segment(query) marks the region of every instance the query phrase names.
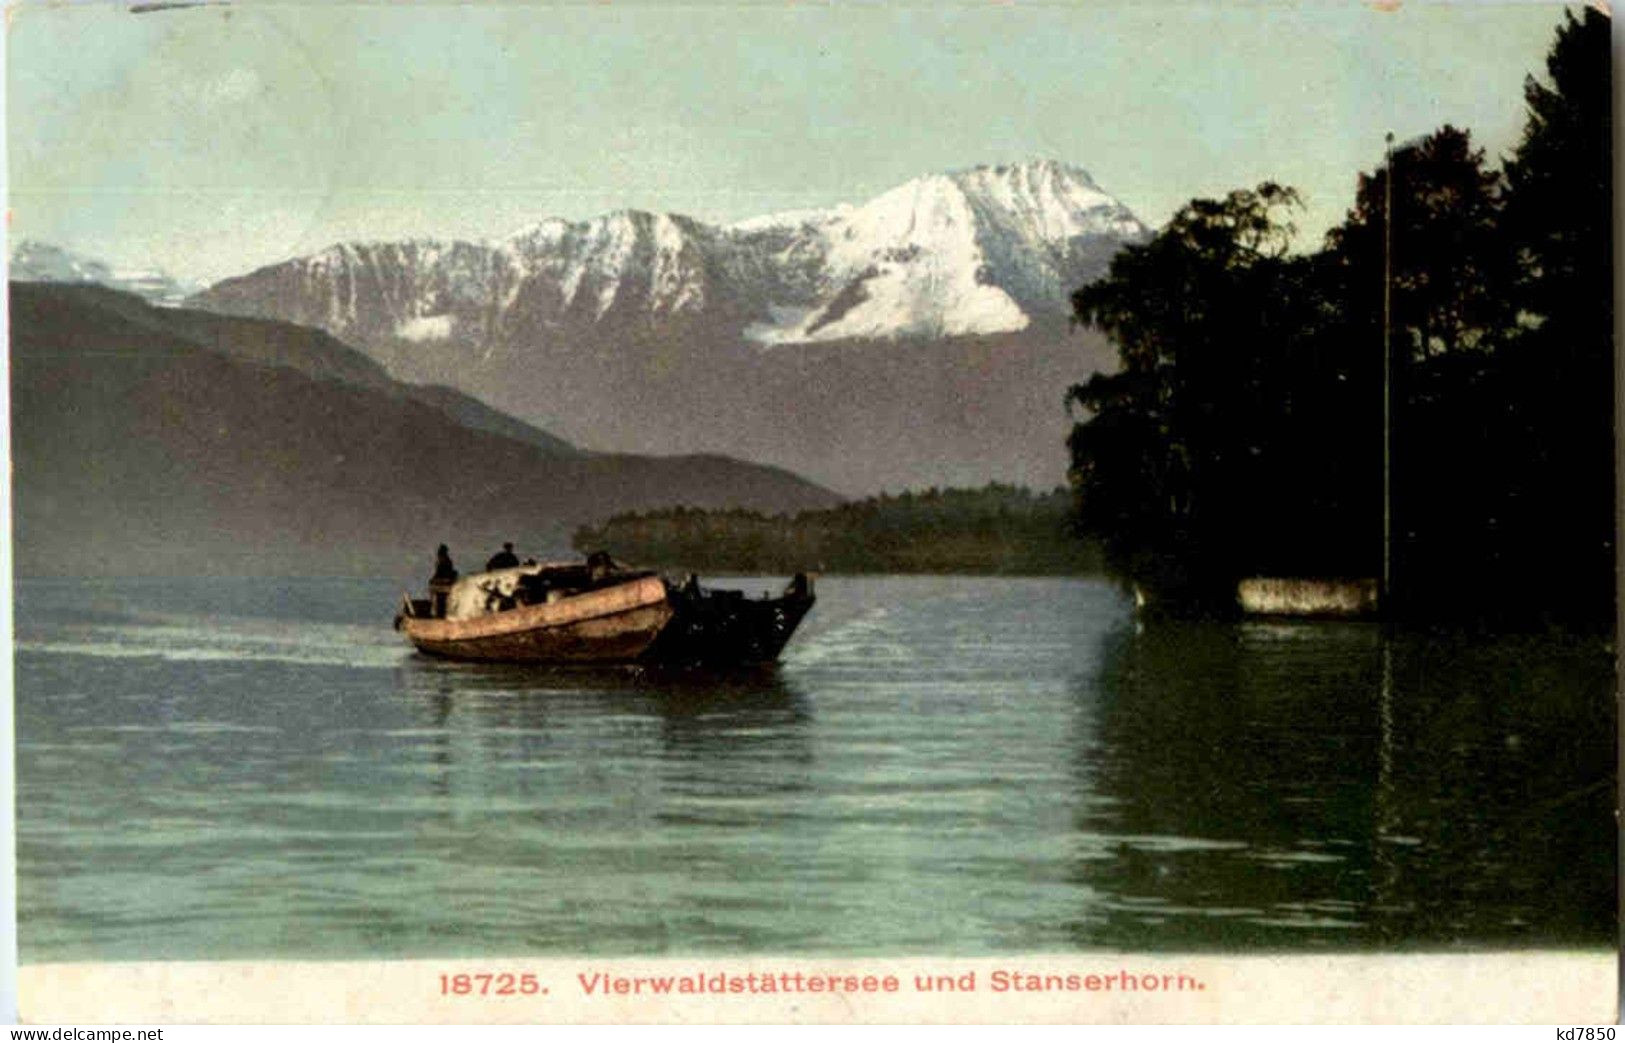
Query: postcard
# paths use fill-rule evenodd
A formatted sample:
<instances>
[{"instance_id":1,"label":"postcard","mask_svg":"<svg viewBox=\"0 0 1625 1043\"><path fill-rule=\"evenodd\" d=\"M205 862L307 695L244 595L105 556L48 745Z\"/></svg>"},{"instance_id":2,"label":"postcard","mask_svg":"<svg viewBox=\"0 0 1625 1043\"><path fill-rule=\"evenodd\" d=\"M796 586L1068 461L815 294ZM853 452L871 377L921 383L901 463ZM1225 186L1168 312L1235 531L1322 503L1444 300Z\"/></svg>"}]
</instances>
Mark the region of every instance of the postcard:
<instances>
[{"instance_id":1,"label":"postcard","mask_svg":"<svg viewBox=\"0 0 1625 1043\"><path fill-rule=\"evenodd\" d=\"M1610 12L1544 3L300 3L13 3L6 45L17 987L20 1019L31 1026L301 1023L1611 1023L1618 1015L1614 360Z\"/></svg>"}]
</instances>

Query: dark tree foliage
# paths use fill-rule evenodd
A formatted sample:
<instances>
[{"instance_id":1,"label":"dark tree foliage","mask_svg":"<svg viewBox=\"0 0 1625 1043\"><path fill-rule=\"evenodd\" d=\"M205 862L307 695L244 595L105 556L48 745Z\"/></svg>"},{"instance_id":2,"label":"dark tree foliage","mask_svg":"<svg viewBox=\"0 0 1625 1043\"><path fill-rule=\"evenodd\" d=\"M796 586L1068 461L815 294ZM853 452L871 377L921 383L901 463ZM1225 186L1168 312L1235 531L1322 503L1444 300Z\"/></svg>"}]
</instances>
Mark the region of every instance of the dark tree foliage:
<instances>
[{"instance_id":1,"label":"dark tree foliage","mask_svg":"<svg viewBox=\"0 0 1625 1043\"><path fill-rule=\"evenodd\" d=\"M853 573L1077 574L1099 572L1099 558L1094 546L1069 537L1066 494L1061 490L1040 494L1008 485L992 484L980 489L951 489L877 496L829 509L773 516L747 510L699 510L682 508L616 516L600 524L579 528L572 542L582 551L608 547L619 557L645 565L704 572L787 575L799 571Z\"/></svg>"},{"instance_id":2,"label":"dark tree foliage","mask_svg":"<svg viewBox=\"0 0 1625 1043\"><path fill-rule=\"evenodd\" d=\"M1380 331L1384 277L1385 221L1390 170L1393 178L1391 237L1391 308L1395 351L1401 359L1424 359L1459 350L1491 350L1512 326L1516 308L1511 298L1514 266L1500 227L1502 176L1484 167L1484 150L1472 148L1470 133L1447 125L1425 138L1395 149L1382 168L1358 178L1355 205L1344 224L1328 234L1327 249L1343 268L1342 300L1346 319Z\"/></svg>"},{"instance_id":3,"label":"dark tree foliage","mask_svg":"<svg viewBox=\"0 0 1625 1043\"><path fill-rule=\"evenodd\" d=\"M1510 540L1539 550L1523 563L1527 588L1566 598L1572 610L1594 620L1614 617L1613 559L1615 534L1612 153L1611 25L1608 17L1589 7L1580 18L1567 14L1546 61L1547 80L1527 78L1524 89L1527 117L1524 135L1507 168L1506 225L1524 272L1517 299L1525 313L1518 337L1508 349L1493 397L1520 407L1507 420L1507 481L1501 515Z\"/></svg>"},{"instance_id":4,"label":"dark tree foliage","mask_svg":"<svg viewBox=\"0 0 1625 1043\"><path fill-rule=\"evenodd\" d=\"M1220 612L1233 600L1236 579L1261 571L1292 570L1310 547L1336 547L1341 571L1363 571L1365 553L1344 537L1354 502L1315 459L1327 440L1370 442L1369 425L1351 409L1352 393L1370 383L1369 366L1343 349L1337 336L1320 337L1331 315L1322 291L1328 268L1316 260L1287 258L1296 192L1268 182L1217 200L1195 200L1182 209L1152 241L1120 252L1105 279L1078 291L1073 298L1075 318L1103 329L1119 346L1123 368L1071 389L1068 400L1091 415L1072 434L1072 477L1080 529L1101 542L1111 569L1170 608ZM1367 477L1359 466L1342 478L1357 484Z\"/></svg>"},{"instance_id":5,"label":"dark tree foliage","mask_svg":"<svg viewBox=\"0 0 1625 1043\"><path fill-rule=\"evenodd\" d=\"M1070 440L1078 528L1101 542L1110 570L1179 611L1233 610L1235 582L1246 575L1376 576L1381 564L1384 285L1391 300L1394 566L1388 609L1411 620L1609 626L1613 618L1613 385L1609 22L1592 9L1561 25L1547 62L1548 79L1527 81L1528 127L1504 174L1488 168L1468 132L1449 126L1392 150L1385 165L1359 177L1353 209L1316 255L1288 257L1293 191L1272 184L1188 204L1153 241L1122 251L1105 278L1073 295L1075 318L1103 329L1118 345L1122 368L1069 390L1068 400L1086 412Z\"/></svg>"},{"instance_id":6,"label":"dark tree foliage","mask_svg":"<svg viewBox=\"0 0 1625 1043\"><path fill-rule=\"evenodd\" d=\"M1508 301L1503 315L1468 297L1469 314L1488 315L1478 357L1432 358L1400 370L1400 404L1395 433L1396 607L1422 618L1465 617L1501 624L1539 624L1607 628L1614 618L1613 543L1614 536L1611 155L1609 19L1592 9L1582 19L1566 16L1547 59L1548 82L1528 78L1524 90L1528 114L1523 140L1509 163L1487 235L1470 242L1485 286ZM1396 159L1396 188L1404 184L1405 168Z\"/></svg>"},{"instance_id":7,"label":"dark tree foliage","mask_svg":"<svg viewBox=\"0 0 1625 1043\"><path fill-rule=\"evenodd\" d=\"M1499 359L1517 326L1515 255L1503 231L1504 181L1499 173L1485 169L1483 151L1472 148L1470 133L1449 126L1392 150L1385 165L1358 178L1355 205L1344 224L1328 233L1325 255L1343 332L1381 360L1384 280L1391 301L1392 585L1386 598L1391 612L1434 618L1487 607L1507 568L1498 490L1505 484L1504 407L1495 400ZM1380 390L1364 403L1372 417L1381 410ZM1380 547L1380 526L1359 537ZM1392 177L1392 228L1385 218ZM1365 516L1380 517L1381 501Z\"/></svg>"},{"instance_id":8,"label":"dark tree foliage","mask_svg":"<svg viewBox=\"0 0 1625 1043\"><path fill-rule=\"evenodd\" d=\"M1546 321L1586 329L1595 345L1612 332L1612 191L1610 18L1589 7L1580 20L1568 13L1546 61L1549 83L1532 76L1525 80L1526 127L1518 150L1505 167L1509 184L1508 229L1525 261L1522 298L1529 310Z\"/></svg>"}]
</instances>

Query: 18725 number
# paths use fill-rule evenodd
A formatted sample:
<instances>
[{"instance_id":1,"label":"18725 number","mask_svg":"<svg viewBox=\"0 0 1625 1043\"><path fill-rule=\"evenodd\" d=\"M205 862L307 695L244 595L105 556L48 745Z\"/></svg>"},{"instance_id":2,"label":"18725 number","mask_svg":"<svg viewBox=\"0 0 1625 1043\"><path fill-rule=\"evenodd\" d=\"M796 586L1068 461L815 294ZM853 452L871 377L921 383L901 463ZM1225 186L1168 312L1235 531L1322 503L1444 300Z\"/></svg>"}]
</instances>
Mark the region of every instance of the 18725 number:
<instances>
[{"instance_id":1,"label":"18725 number","mask_svg":"<svg viewBox=\"0 0 1625 1043\"><path fill-rule=\"evenodd\" d=\"M544 992L535 974L529 973L520 974L502 972L498 973L479 973L439 974L440 995L456 996L502 996L535 995Z\"/></svg>"}]
</instances>

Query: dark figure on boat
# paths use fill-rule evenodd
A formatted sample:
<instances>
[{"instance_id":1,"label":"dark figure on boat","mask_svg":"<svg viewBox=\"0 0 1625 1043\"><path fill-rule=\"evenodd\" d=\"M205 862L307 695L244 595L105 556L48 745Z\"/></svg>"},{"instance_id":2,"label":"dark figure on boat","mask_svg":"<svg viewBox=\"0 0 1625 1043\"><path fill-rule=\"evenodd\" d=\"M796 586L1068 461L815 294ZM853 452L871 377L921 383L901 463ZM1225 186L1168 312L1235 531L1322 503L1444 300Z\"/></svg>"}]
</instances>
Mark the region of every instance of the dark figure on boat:
<instances>
[{"instance_id":1,"label":"dark figure on boat","mask_svg":"<svg viewBox=\"0 0 1625 1043\"><path fill-rule=\"evenodd\" d=\"M430 603L431 614L436 618L444 617L448 593L458 577L458 573L454 565L447 545L441 543L436 552L434 572L429 583Z\"/></svg>"},{"instance_id":2,"label":"dark figure on boat","mask_svg":"<svg viewBox=\"0 0 1625 1043\"><path fill-rule=\"evenodd\" d=\"M486 571L517 567L521 563L513 550L513 543L505 542L502 550L490 558L486 564Z\"/></svg>"},{"instance_id":3,"label":"dark figure on boat","mask_svg":"<svg viewBox=\"0 0 1625 1043\"><path fill-rule=\"evenodd\" d=\"M615 571L615 562L608 552L601 550L590 553L586 561L589 581L595 583L605 580Z\"/></svg>"}]
</instances>

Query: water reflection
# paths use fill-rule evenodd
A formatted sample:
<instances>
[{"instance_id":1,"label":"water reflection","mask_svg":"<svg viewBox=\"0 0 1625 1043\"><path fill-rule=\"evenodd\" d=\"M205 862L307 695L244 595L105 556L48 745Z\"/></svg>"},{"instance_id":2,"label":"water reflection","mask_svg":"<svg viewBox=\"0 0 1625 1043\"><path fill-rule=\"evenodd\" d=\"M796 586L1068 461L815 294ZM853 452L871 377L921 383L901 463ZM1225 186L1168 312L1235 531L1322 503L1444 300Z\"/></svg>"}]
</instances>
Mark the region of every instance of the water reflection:
<instances>
[{"instance_id":1,"label":"water reflection","mask_svg":"<svg viewBox=\"0 0 1625 1043\"><path fill-rule=\"evenodd\" d=\"M1385 637L1377 627L1355 624L1274 626L1167 624L1144 629L1124 625L1107 638L1096 676L1078 692L1097 707L1075 745L1078 782L1102 798L1083 805L1076 828L1112 846L1108 856L1079 860L1076 879L1102 896L1099 907L1074 927L1080 942L1187 947L1608 942L1613 934L1613 860L1609 834L1613 771L1611 663L1596 649L1550 641Z\"/></svg>"},{"instance_id":2,"label":"water reflection","mask_svg":"<svg viewBox=\"0 0 1625 1043\"><path fill-rule=\"evenodd\" d=\"M483 723L499 729L518 727L545 729L549 714L579 712L588 708L608 716L650 717L662 720L674 742L697 742L701 751L710 737L726 731L730 745L740 739L769 736L778 729L805 726L810 713L806 700L775 664L728 670L670 669L631 666L563 667L492 663L456 663L413 655L396 672L398 690L427 704L436 724L447 725L458 702Z\"/></svg>"},{"instance_id":3,"label":"water reflection","mask_svg":"<svg viewBox=\"0 0 1625 1043\"><path fill-rule=\"evenodd\" d=\"M775 666L712 670L629 667L558 667L450 662L415 656L403 662L396 674L399 690L418 706L432 748L430 784L436 793L449 794L459 773L488 786L493 765L530 766L536 771L511 773L522 783L544 776L568 777L568 770L613 771L615 765L638 765L659 784L659 796L679 799L699 791L711 795L758 795L765 790L784 792L798 787L797 768L811 764L807 735L811 720L808 702ZM657 803L652 806L658 819L680 819L690 813Z\"/></svg>"},{"instance_id":4,"label":"water reflection","mask_svg":"<svg viewBox=\"0 0 1625 1043\"><path fill-rule=\"evenodd\" d=\"M1615 715L1612 662L1591 644L1524 639L1494 641L1454 638L1395 642L1393 661L1392 806L1383 808L1385 831L1375 838L1393 860L1392 880L1382 879L1373 899L1373 918L1379 941L1609 941L1614 939L1615 848L1601 839L1613 836Z\"/></svg>"}]
</instances>

